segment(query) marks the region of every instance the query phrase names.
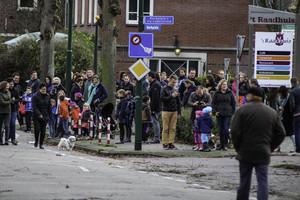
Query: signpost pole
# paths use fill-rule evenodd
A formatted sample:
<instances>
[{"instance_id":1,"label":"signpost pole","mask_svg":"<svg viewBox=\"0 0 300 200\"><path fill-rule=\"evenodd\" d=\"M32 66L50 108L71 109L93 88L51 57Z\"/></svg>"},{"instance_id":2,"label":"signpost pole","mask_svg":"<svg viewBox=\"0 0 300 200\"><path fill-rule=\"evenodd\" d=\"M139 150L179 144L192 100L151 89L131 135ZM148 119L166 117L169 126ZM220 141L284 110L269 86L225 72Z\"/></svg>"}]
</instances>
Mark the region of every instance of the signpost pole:
<instances>
[{"instance_id":1,"label":"signpost pole","mask_svg":"<svg viewBox=\"0 0 300 200\"><path fill-rule=\"evenodd\" d=\"M253 68L252 70L253 62L253 24L249 24L249 46L248 55L249 59L248 60L248 73L247 73L249 78L253 77Z\"/></svg>"},{"instance_id":2,"label":"signpost pole","mask_svg":"<svg viewBox=\"0 0 300 200\"><path fill-rule=\"evenodd\" d=\"M295 33L295 40L296 38L295 45L295 52L297 52L293 55L296 55L294 56L295 60L295 77L297 77L299 81L300 77L300 56L297 56L296 57L297 53L299 55L300 51L300 35L299 37L300 31L300 16L299 12L296 16L296 20Z\"/></svg>"},{"instance_id":3,"label":"signpost pole","mask_svg":"<svg viewBox=\"0 0 300 200\"><path fill-rule=\"evenodd\" d=\"M133 150L142 150L142 98L143 92L142 83L142 79L139 81L137 81L136 86L136 94L135 101L136 99L135 114L135 149ZM143 16L144 0L139 0L139 13L138 26L138 30L139 32L143 32L144 28L143 21Z\"/></svg>"}]
</instances>

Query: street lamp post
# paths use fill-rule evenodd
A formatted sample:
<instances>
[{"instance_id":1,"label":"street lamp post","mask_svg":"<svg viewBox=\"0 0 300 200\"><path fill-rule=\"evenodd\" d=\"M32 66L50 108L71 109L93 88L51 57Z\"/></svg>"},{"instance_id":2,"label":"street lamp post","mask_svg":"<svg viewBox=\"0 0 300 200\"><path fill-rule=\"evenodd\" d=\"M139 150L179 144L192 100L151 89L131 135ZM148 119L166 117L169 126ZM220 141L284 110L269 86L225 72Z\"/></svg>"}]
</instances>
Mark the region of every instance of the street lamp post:
<instances>
[{"instance_id":1,"label":"street lamp post","mask_svg":"<svg viewBox=\"0 0 300 200\"><path fill-rule=\"evenodd\" d=\"M96 22L95 35L95 39L94 54L94 69L96 75L98 71L98 25L100 18L98 14L95 18L96 18Z\"/></svg>"},{"instance_id":2,"label":"street lamp post","mask_svg":"<svg viewBox=\"0 0 300 200\"><path fill-rule=\"evenodd\" d=\"M67 96L70 96L71 84L71 78L72 60L72 35L73 11L73 0L69 0L69 16L68 39L67 59L66 74L66 84Z\"/></svg>"}]
</instances>

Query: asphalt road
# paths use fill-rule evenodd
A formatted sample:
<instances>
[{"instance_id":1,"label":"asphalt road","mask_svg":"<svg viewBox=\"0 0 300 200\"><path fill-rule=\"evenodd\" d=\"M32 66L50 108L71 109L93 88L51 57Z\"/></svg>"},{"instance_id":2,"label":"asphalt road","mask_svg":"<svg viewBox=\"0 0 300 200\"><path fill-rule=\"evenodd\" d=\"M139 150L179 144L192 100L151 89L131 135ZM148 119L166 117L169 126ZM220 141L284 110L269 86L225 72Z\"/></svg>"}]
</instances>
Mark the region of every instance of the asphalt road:
<instances>
[{"instance_id":1,"label":"asphalt road","mask_svg":"<svg viewBox=\"0 0 300 200\"><path fill-rule=\"evenodd\" d=\"M64 151L58 152L56 147L46 145L44 150L32 147L33 135L19 132L20 136L18 145L0 146L0 200L17 200L22 199L26 200L43 199L47 200L52 199L62 200L75 199L128 199L132 200L137 199L156 199L154 200L163 199L198 199L235 199L236 194L235 191L212 190L198 184L189 184L185 179L162 175L155 173L135 170L129 165L125 166L123 161L119 160L94 156L73 151L74 152Z\"/></svg>"}]
</instances>

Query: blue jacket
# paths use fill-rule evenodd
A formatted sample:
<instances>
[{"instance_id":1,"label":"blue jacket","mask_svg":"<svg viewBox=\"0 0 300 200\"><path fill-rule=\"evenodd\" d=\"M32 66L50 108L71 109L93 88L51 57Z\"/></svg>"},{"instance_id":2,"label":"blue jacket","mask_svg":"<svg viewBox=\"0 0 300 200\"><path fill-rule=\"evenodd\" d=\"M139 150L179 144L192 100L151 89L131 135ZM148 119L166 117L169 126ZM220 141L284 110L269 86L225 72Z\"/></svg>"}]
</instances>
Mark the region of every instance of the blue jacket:
<instances>
[{"instance_id":1,"label":"blue jacket","mask_svg":"<svg viewBox=\"0 0 300 200\"><path fill-rule=\"evenodd\" d=\"M209 113L204 113L203 115L198 118L197 123L201 133L211 133L211 129L214 127L214 123L212 118Z\"/></svg>"},{"instance_id":2,"label":"blue jacket","mask_svg":"<svg viewBox=\"0 0 300 200\"><path fill-rule=\"evenodd\" d=\"M104 103L102 102L107 98L108 94L106 89L104 85L100 82L99 83L96 89L96 93L94 95L90 106L92 107L96 107L97 106L96 104L100 103ZM97 100L97 102L95 105L94 103L95 100ZM93 85L92 83L90 87L93 87ZM91 91L93 90L92 88ZM86 99L85 101L87 101Z\"/></svg>"},{"instance_id":3,"label":"blue jacket","mask_svg":"<svg viewBox=\"0 0 300 200\"><path fill-rule=\"evenodd\" d=\"M290 94L289 101L290 105L290 109L293 114L297 114L300 113L300 89L299 85L295 85L291 91Z\"/></svg>"},{"instance_id":4,"label":"blue jacket","mask_svg":"<svg viewBox=\"0 0 300 200\"><path fill-rule=\"evenodd\" d=\"M33 95L32 93L29 95L25 94L24 96L23 94L22 100L23 98L23 103L25 106L25 112L33 112L33 108L32 101ZM27 102L24 100L27 99Z\"/></svg>"}]
</instances>

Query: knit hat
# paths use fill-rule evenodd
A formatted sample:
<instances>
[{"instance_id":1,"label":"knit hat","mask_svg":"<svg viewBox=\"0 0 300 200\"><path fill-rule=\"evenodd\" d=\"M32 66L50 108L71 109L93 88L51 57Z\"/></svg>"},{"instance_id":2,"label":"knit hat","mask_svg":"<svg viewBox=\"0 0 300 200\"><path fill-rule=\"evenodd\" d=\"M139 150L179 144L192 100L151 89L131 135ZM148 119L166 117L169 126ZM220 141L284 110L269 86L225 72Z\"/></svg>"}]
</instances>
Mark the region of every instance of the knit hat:
<instances>
[{"instance_id":1,"label":"knit hat","mask_svg":"<svg viewBox=\"0 0 300 200\"><path fill-rule=\"evenodd\" d=\"M208 106L203 109L203 114L206 113L210 113L212 111L212 107Z\"/></svg>"},{"instance_id":2,"label":"knit hat","mask_svg":"<svg viewBox=\"0 0 300 200\"><path fill-rule=\"evenodd\" d=\"M71 107L75 107L76 105L76 103L74 102L70 102L69 105Z\"/></svg>"},{"instance_id":3,"label":"knit hat","mask_svg":"<svg viewBox=\"0 0 300 200\"><path fill-rule=\"evenodd\" d=\"M82 94L80 92L76 92L78 93L75 93L75 97L82 98Z\"/></svg>"},{"instance_id":4,"label":"knit hat","mask_svg":"<svg viewBox=\"0 0 300 200\"><path fill-rule=\"evenodd\" d=\"M257 87L250 87L250 88L247 93L248 94L253 94L254 96L263 97L263 93L261 88Z\"/></svg>"},{"instance_id":5,"label":"knit hat","mask_svg":"<svg viewBox=\"0 0 300 200\"><path fill-rule=\"evenodd\" d=\"M196 112L195 110L195 114L200 115L200 116L204 114L203 113L201 110L197 110Z\"/></svg>"}]
</instances>

